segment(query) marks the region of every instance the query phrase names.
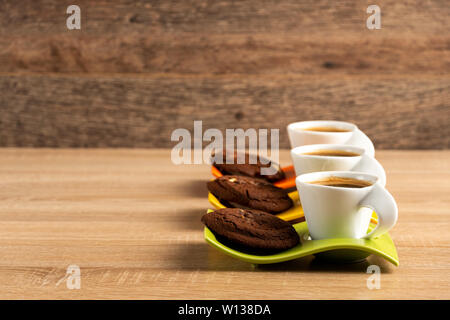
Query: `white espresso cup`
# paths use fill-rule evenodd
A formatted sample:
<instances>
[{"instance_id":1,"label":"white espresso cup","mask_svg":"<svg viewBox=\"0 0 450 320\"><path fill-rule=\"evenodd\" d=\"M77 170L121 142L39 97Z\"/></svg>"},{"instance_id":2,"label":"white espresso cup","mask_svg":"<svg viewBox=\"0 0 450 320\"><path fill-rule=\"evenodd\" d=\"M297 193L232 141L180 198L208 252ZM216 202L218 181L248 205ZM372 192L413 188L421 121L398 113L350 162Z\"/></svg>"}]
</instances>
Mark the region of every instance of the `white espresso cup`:
<instances>
[{"instance_id":1,"label":"white espresso cup","mask_svg":"<svg viewBox=\"0 0 450 320\"><path fill-rule=\"evenodd\" d=\"M291 150L291 156L295 170L296 176L306 173L322 171L348 171L363 172L375 175L379 178L379 183L384 187L386 183L386 176L385 171L381 164L373 157L368 155L365 149L358 147L346 145L320 144L314 144L297 147ZM322 152L324 151L332 151L356 154L351 156L322 155L308 154Z\"/></svg>"},{"instance_id":2,"label":"white espresso cup","mask_svg":"<svg viewBox=\"0 0 450 320\"><path fill-rule=\"evenodd\" d=\"M380 236L390 230L396 223L398 216L397 204L392 196L378 181L378 177L367 173L343 171L329 171L303 174L295 178L311 239L344 238L366 239ZM321 181L331 178L337 177L350 178L370 182L368 186L358 188L329 186L311 183L317 181ZM368 234L367 233L373 209L378 215L378 222L375 228ZM371 210L363 210L370 207Z\"/></svg>"},{"instance_id":3,"label":"white espresso cup","mask_svg":"<svg viewBox=\"0 0 450 320\"><path fill-rule=\"evenodd\" d=\"M317 120L315 121L304 121L291 123L287 126L287 130L291 148L294 148L299 146L315 144L341 144L352 145L364 148L369 155L374 156L374 147L372 142L355 124L342 121ZM335 130L333 131L322 131L312 130L318 128L330 128Z\"/></svg>"}]
</instances>

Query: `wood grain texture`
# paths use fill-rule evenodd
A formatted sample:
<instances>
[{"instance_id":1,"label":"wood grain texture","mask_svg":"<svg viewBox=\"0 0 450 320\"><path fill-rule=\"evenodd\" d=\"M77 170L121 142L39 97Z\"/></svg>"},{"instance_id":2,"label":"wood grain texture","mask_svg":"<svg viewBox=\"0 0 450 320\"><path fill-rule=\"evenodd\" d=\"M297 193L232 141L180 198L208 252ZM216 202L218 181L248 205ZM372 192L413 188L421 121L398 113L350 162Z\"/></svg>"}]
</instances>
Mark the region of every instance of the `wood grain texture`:
<instances>
[{"instance_id":1,"label":"wood grain texture","mask_svg":"<svg viewBox=\"0 0 450 320\"><path fill-rule=\"evenodd\" d=\"M331 38L327 35L280 36L274 35L168 35L150 36L138 32L124 35L83 36L82 34L70 37L65 35L36 37L35 35L18 36L4 36L0 43L0 72L58 72L71 73L75 72L92 73L118 72L123 73L164 73L187 74L238 74L242 75L255 74L269 75L290 74L362 74L366 75L383 74L404 74L413 75L450 73L450 39L444 36L436 35L405 38L401 35L388 38L374 35L349 35ZM319 40L323 36L326 40Z\"/></svg>"},{"instance_id":2,"label":"wood grain texture","mask_svg":"<svg viewBox=\"0 0 450 320\"><path fill-rule=\"evenodd\" d=\"M169 150L140 150L132 149L102 150L0 149L0 263L0 298L62 298L71 299L108 298L125 299L204 299L208 298L239 299L449 299L450 273L449 197L450 179L450 151L377 151L377 157L386 169L388 177L387 187L397 200L399 207L399 221L391 232L399 253L400 264L398 268L374 256L359 264L330 265L308 257L280 264L254 267L225 255L206 244L203 238L200 216L210 207L206 197L205 182L211 178L209 168L203 165L177 166L171 164ZM66 286L66 269L71 263L81 267L81 290L69 290ZM367 290L367 268L372 263L381 267L381 290ZM282 151L281 165L290 164L288 151Z\"/></svg>"},{"instance_id":3,"label":"wood grain texture","mask_svg":"<svg viewBox=\"0 0 450 320\"><path fill-rule=\"evenodd\" d=\"M182 1L172 0L95 0L78 0L78 4L82 10L82 31L92 33L128 33L133 30L145 31L151 34L164 32L171 33L230 34L245 33L249 34L262 33L327 33L333 30L337 33L344 32L366 32L366 9L372 2L365 0L342 0L337 3L327 0L306 0L302 1L288 0L275 1L271 0L213 1L189 0ZM66 23L68 3L54 0L38 0L31 2L24 0L2 0L1 21L10 28L1 30L2 34L49 33L58 33L67 32ZM448 22L446 18L450 10L445 0L407 0L400 2L393 0L380 0L376 2L382 10L383 26L391 30L410 33L430 34L445 30Z\"/></svg>"},{"instance_id":4,"label":"wood grain texture","mask_svg":"<svg viewBox=\"0 0 450 320\"><path fill-rule=\"evenodd\" d=\"M363 77L329 78L325 81L321 78L309 77L251 78L205 77L126 77L118 76L112 77L34 76L0 76L0 103L2 110L0 121L0 146L78 147L172 147L177 143L170 141L172 131L178 128L188 128L193 136L193 120L203 120L203 129L218 128L225 134L225 128L280 128L280 147L289 147L285 129L287 124L294 121L318 119L334 119L354 122L371 137L377 148L388 148L445 149L450 147L450 130L448 125L450 117L450 78L435 77L418 79L388 77L369 79Z\"/></svg>"},{"instance_id":5,"label":"wood grain texture","mask_svg":"<svg viewBox=\"0 0 450 320\"><path fill-rule=\"evenodd\" d=\"M366 28L366 9L370 2L358 0L332 1L297 1L293 0L275 1L131 1L122 0L108 1L78 1L82 12L82 30L68 32L65 22L66 2L46 0L29 2L24 1L6 1L0 17L3 27L0 31L0 72L95 72L210 74L332 74L336 73L357 74L449 74L450 68L449 7L445 0L424 2L416 0L399 1L391 0L376 2L382 9L382 30L371 31Z\"/></svg>"},{"instance_id":6,"label":"wood grain texture","mask_svg":"<svg viewBox=\"0 0 450 320\"><path fill-rule=\"evenodd\" d=\"M191 128L194 120L203 120L205 128L281 128L281 147L288 147L284 127L291 121L317 119L336 119L356 122L374 141L377 148L422 149L449 149L449 128L450 26L448 20L450 8L445 0L424 1L414 0L401 1L387 0L376 1L382 10L382 30L368 31L365 25L367 6L373 3L363 0L315 0L175 1L77 0L82 12L82 30L70 31L66 28L66 9L69 3L52 0L2 0L0 14L0 146L63 147L171 147L170 134L176 128Z\"/></svg>"}]
</instances>

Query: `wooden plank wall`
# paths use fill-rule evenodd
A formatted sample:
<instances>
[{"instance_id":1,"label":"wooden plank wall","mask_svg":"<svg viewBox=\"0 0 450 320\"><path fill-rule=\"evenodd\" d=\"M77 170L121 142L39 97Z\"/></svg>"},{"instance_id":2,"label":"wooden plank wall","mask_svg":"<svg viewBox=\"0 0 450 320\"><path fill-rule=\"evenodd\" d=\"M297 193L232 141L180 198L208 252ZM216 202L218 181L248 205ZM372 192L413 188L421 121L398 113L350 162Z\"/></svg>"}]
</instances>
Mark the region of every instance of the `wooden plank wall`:
<instances>
[{"instance_id":1,"label":"wooden plank wall","mask_svg":"<svg viewBox=\"0 0 450 320\"><path fill-rule=\"evenodd\" d=\"M351 0L298 0L188 1L100 0L92 1L0 0L0 146L63 147L171 147L170 133L178 127L192 129L194 120L203 120L203 128L280 128L281 147L288 147L285 127L289 122L316 119L335 119L353 121L372 138L378 149L448 149L450 145L450 6L447 0L387 0L373 1ZM365 27L368 4L378 4L382 11L382 30L369 30ZM81 30L68 31L66 27L66 7L74 3L81 7Z\"/></svg>"}]
</instances>

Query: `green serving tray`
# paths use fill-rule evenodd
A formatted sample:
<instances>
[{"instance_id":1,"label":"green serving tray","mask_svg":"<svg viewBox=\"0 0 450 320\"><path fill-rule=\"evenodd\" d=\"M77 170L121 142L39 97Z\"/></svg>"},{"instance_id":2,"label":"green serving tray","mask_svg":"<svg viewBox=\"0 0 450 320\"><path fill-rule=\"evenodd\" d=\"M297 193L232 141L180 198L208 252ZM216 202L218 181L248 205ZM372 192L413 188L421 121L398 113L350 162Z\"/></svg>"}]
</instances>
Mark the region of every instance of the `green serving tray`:
<instances>
[{"instance_id":1,"label":"green serving tray","mask_svg":"<svg viewBox=\"0 0 450 320\"><path fill-rule=\"evenodd\" d=\"M204 235L205 239L209 244L223 252L237 259L245 261L254 264L269 264L287 261L310 255L314 255L329 260L346 263L358 261L364 259L370 255L375 254L387 260L396 266L400 265L395 245L387 232L376 239L362 239L340 238L317 240L310 240L306 221L292 225L300 236L301 243L294 247L285 251L269 255L255 255L238 251L227 246L219 242L213 232L205 226L204 231ZM375 226L372 223L369 231Z\"/></svg>"}]
</instances>

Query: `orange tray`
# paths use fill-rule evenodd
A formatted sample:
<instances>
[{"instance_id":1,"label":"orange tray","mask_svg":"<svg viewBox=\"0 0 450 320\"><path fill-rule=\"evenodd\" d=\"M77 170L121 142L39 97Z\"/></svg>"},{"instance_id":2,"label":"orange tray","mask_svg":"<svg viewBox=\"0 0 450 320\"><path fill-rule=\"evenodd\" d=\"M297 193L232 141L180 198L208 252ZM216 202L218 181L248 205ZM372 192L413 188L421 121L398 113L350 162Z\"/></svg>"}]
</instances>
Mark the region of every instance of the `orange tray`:
<instances>
[{"instance_id":1,"label":"orange tray","mask_svg":"<svg viewBox=\"0 0 450 320\"><path fill-rule=\"evenodd\" d=\"M281 169L285 174L286 178L276 181L273 184L278 187L283 189L287 189L291 188L296 187L295 178L296 178L294 169L293 165L289 166L283 167ZM213 176L218 177L220 177L224 175L214 166L212 166L211 169Z\"/></svg>"}]
</instances>

